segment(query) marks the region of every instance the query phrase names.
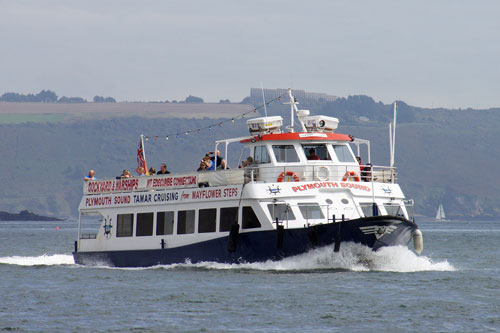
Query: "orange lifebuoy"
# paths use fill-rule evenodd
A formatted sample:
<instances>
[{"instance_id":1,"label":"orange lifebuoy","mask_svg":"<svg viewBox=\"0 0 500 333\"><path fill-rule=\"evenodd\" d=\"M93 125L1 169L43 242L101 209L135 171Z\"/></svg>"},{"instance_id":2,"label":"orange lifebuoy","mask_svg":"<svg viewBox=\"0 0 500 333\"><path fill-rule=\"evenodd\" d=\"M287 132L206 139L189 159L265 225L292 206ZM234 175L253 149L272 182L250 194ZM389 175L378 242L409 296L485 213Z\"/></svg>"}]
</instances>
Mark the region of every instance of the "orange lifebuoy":
<instances>
[{"instance_id":1,"label":"orange lifebuoy","mask_svg":"<svg viewBox=\"0 0 500 333\"><path fill-rule=\"evenodd\" d=\"M299 182L300 180L299 176L294 172L292 171L285 171L287 172L282 172L279 176L277 180L277 182L283 182L283 181L286 175L286 177L291 177L295 182Z\"/></svg>"},{"instance_id":2,"label":"orange lifebuoy","mask_svg":"<svg viewBox=\"0 0 500 333\"><path fill-rule=\"evenodd\" d=\"M359 176L356 172L352 171L347 171L344 175L342 179L342 181L346 181L350 178L354 180L355 181L360 182L361 180Z\"/></svg>"}]
</instances>

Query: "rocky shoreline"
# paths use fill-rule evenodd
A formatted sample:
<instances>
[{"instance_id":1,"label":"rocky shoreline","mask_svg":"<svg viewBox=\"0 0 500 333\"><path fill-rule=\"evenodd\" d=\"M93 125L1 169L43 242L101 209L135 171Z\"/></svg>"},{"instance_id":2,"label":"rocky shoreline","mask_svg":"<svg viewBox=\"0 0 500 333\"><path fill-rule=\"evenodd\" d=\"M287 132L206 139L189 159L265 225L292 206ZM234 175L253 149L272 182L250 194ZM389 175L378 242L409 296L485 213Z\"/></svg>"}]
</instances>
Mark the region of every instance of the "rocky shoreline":
<instances>
[{"instance_id":1,"label":"rocky shoreline","mask_svg":"<svg viewBox=\"0 0 500 333\"><path fill-rule=\"evenodd\" d=\"M63 219L58 218L54 217L50 217L38 215L27 210L22 210L17 214L9 213L4 211L0 211L0 221L63 221Z\"/></svg>"}]
</instances>

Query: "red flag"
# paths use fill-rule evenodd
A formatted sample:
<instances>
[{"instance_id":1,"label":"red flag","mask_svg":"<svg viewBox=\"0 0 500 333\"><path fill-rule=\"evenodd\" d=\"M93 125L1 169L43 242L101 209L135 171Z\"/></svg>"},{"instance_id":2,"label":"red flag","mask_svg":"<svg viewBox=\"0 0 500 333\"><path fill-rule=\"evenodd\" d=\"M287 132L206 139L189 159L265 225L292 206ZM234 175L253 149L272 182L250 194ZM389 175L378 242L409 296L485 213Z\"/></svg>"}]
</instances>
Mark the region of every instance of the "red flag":
<instances>
[{"instance_id":1,"label":"red flag","mask_svg":"<svg viewBox=\"0 0 500 333\"><path fill-rule=\"evenodd\" d=\"M137 155L137 158L138 166L136 170L138 174L140 174L139 170L140 168L144 168L145 175L146 174L148 174L148 170L145 155L143 142L143 138L142 135L139 144Z\"/></svg>"}]
</instances>

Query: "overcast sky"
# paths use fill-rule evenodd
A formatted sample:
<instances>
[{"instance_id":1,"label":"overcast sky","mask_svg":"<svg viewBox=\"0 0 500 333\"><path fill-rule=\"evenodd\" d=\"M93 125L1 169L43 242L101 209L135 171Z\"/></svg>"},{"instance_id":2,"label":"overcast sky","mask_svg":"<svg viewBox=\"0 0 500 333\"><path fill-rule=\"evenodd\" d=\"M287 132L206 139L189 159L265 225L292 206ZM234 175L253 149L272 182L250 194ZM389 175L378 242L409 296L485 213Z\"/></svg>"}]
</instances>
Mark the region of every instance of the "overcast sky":
<instances>
[{"instance_id":1,"label":"overcast sky","mask_svg":"<svg viewBox=\"0 0 500 333\"><path fill-rule=\"evenodd\" d=\"M80 96L90 100L96 95L111 96L119 100L182 100L190 94L215 102L226 98L238 102L248 95L250 87L283 88L289 87L341 96L364 94L386 103L401 99L412 105L428 107L466 107L483 108L500 106L500 1L425 0L413 1L390 0L246 1L164 1L85 0L81 1L0 0L0 92L38 93L41 89L51 89L61 96Z\"/></svg>"}]
</instances>

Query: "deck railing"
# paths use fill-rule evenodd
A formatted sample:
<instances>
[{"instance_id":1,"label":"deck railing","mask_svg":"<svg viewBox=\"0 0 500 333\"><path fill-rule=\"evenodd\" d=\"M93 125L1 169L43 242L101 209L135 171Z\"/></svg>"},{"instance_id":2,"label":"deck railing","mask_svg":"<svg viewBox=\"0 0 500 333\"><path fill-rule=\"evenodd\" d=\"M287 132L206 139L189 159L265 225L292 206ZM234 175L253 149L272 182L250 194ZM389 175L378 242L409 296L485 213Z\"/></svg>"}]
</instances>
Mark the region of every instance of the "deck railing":
<instances>
[{"instance_id":1,"label":"deck railing","mask_svg":"<svg viewBox=\"0 0 500 333\"><path fill-rule=\"evenodd\" d=\"M395 183L397 179L396 169L382 166L371 166L371 170L367 166L363 169L355 165L337 165L327 164L276 166L261 164L256 164L245 168L176 174L133 177L122 179L110 179L85 181L83 191L85 195L140 191L163 190L185 188L194 188L202 186L220 186L242 184L252 182L288 182L311 181L344 181L367 182L372 182L387 183Z\"/></svg>"}]
</instances>

